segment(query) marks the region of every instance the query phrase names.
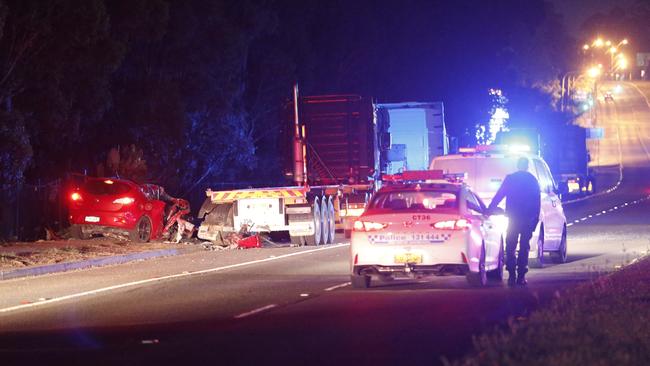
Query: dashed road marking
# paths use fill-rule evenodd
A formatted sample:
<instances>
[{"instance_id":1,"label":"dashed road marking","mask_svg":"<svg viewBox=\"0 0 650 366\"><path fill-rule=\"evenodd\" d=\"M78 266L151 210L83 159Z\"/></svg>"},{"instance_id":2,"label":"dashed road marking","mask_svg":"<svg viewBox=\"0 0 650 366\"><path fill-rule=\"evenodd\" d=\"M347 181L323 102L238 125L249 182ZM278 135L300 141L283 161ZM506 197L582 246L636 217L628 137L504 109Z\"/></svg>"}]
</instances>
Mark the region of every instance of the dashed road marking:
<instances>
[{"instance_id":1,"label":"dashed road marking","mask_svg":"<svg viewBox=\"0 0 650 366\"><path fill-rule=\"evenodd\" d=\"M277 307L277 304L270 304L265 306L243 313L234 316L235 319L239 319L247 317L267 310Z\"/></svg>"},{"instance_id":2,"label":"dashed road marking","mask_svg":"<svg viewBox=\"0 0 650 366\"><path fill-rule=\"evenodd\" d=\"M575 220L571 223L567 223L567 227L571 226L578 223L583 222L590 218L592 218L595 216L599 216L603 214L605 214L609 212L613 212L618 209L621 208L637 204L650 199L650 195L643 198L635 200L636 201L626 202L617 206L615 206L607 210L604 210L600 212L593 214L591 214L585 217L578 219Z\"/></svg>"},{"instance_id":3,"label":"dashed road marking","mask_svg":"<svg viewBox=\"0 0 650 366\"><path fill-rule=\"evenodd\" d=\"M326 291L328 291L327 292L335 290L339 288L345 287L351 285L351 282L348 282L344 283L329 287L323 290Z\"/></svg>"}]
</instances>

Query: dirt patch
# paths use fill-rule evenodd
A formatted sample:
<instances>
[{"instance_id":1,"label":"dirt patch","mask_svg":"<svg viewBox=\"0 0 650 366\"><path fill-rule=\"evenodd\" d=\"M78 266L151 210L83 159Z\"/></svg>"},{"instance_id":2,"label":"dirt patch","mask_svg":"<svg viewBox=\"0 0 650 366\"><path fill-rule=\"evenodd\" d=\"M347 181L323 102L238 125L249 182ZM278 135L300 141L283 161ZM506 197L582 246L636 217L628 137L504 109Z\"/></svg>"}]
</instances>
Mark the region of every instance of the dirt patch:
<instances>
[{"instance_id":1,"label":"dirt patch","mask_svg":"<svg viewBox=\"0 0 650 366\"><path fill-rule=\"evenodd\" d=\"M31 242L5 243L0 247L0 269L12 269L30 266L53 264L63 262L70 262L102 257L118 255L162 249L187 248L188 244L180 244L160 242L137 243L109 238L95 238L87 240L64 240Z\"/></svg>"}]
</instances>

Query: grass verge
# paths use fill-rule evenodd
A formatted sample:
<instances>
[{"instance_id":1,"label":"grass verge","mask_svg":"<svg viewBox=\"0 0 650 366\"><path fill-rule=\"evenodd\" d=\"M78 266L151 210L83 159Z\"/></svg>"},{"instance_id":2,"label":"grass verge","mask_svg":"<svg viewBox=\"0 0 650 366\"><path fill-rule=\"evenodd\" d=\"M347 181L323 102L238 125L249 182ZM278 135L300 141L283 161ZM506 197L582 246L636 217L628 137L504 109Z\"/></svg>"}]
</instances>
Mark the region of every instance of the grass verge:
<instances>
[{"instance_id":1,"label":"grass verge","mask_svg":"<svg viewBox=\"0 0 650 366\"><path fill-rule=\"evenodd\" d=\"M650 365L650 258L647 257L618 271L581 285L562 295L558 293L548 308L537 310L527 319L520 321L510 320L506 329L498 329L493 332L474 338L474 352L465 358L454 362L443 362L447 365L461 366L478 365L554 365L560 366L589 365Z\"/></svg>"}]
</instances>

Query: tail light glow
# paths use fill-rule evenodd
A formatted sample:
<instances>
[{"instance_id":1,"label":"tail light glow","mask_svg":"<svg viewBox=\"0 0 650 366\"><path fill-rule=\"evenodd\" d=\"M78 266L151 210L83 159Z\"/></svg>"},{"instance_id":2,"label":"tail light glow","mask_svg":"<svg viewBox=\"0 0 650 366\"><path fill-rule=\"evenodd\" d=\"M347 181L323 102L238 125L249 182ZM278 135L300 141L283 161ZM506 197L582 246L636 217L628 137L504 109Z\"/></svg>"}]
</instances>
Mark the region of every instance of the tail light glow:
<instances>
[{"instance_id":1,"label":"tail light glow","mask_svg":"<svg viewBox=\"0 0 650 366\"><path fill-rule=\"evenodd\" d=\"M444 230L463 230L471 227L471 221L466 219L462 218L461 219L440 221L433 224L432 225L434 228Z\"/></svg>"},{"instance_id":2,"label":"tail light glow","mask_svg":"<svg viewBox=\"0 0 650 366\"><path fill-rule=\"evenodd\" d=\"M365 232L381 230L387 227L388 225L389 224L373 222L358 220L354 222L353 230L356 231Z\"/></svg>"},{"instance_id":3,"label":"tail light glow","mask_svg":"<svg viewBox=\"0 0 650 366\"><path fill-rule=\"evenodd\" d=\"M70 199L75 202L78 202L82 200L82 198L81 194L77 192L73 192L70 196Z\"/></svg>"},{"instance_id":4,"label":"tail light glow","mask_svg":"<svg viewBox=\"0 0 650 366\"><path fill-rule=\"evenodd\" d=\"M121 204L125 205L132 204L135 200L134 198L130 197L124 197L116 199L112 202L115 204Z\"/></svg>"}]
</instances>

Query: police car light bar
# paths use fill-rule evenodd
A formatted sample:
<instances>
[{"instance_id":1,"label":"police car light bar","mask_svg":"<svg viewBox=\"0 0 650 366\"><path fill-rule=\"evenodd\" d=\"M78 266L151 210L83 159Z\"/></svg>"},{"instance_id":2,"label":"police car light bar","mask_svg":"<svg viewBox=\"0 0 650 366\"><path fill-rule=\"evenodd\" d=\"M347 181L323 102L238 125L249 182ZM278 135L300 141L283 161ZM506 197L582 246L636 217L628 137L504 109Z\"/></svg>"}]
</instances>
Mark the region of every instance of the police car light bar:
<instances>
[{"instance_id":1,"label":"police car light bar","mask_svg":"<svg viewBox=\"0 0 650 366\"><path fill-rule=\"evenodd\" d=\"M444 171L440 170L414 170L412 171L405 171L401 173L390 175L383 175L381 180L388 182L396 182L419 181L436 180L445 179Z\"/></svg>"},{"instance_id":2,"label":"police car light bar","mask_svg":"<svg viewBox=\"0 0 650 366\"><path fill-rule=\"evenodd\" d=\"M436 180L447 180L445 181L460 183L467 179L467 173L446 173L442 170L415 170L413 171L405 171L401 173L390 175L383 175L382 180L386 182L400 183L415 182L424 182Z\"/></svg>"}]
</instances>

